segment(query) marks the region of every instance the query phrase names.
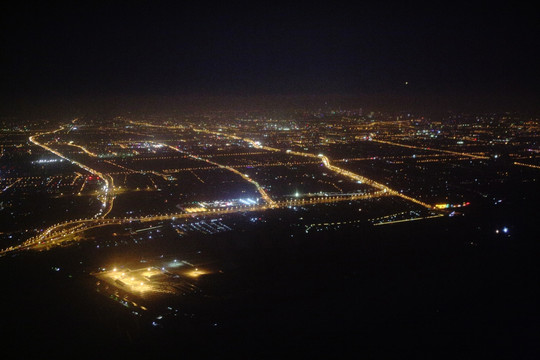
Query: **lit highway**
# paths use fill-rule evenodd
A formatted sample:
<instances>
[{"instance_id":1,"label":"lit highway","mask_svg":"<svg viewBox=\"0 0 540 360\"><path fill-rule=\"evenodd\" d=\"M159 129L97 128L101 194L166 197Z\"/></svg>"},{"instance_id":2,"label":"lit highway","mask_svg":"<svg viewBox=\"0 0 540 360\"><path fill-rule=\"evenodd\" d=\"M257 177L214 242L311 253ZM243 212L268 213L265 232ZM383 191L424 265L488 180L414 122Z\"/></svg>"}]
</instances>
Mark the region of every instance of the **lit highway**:
<instances>
[{"instance_id":1,"label":"lit highway","mask_svg":"<svg viewBox=\"0 0 540 360\"><path fill-rule=\"evenodd\" d=\"M540 169L540 166L536 165L523 163L519 162L513 162L514 165L522 166L527 167L538 169Z\"/></svg>"},{"instance_id":2,"label":"lit highway","mask_svg":"<svg viewBox=\"0 0 540 360\"><path fill-rule=\"evenodd\" d=\"M19 178L15 180L15 181L8 185L4 188L0 190L0 194L1 193L6 191L14 185L18 183L18 182L22 180L22 178Z\"/></svg>"},{"instance_id":3,"label":"lit highway","mask_svg":"<svg viewBox=\"0 0 540 360\"><path fill-rule=\"evenodd\" d=\"M134 125L173 130L192 130L199 133L236 140L244 146L260 150L243 152L233 151L211 155L196 155L163 142L145 140L145 143L152 143L160 147L165 147L183 155L181 158L189 158L206 163L209 166L187 167L182 169L148 170L135 170L110 160L101 160L129 173L153 174L169 181L169 174L174 172L221 168L240 176L244 180L255 186L265 204L229 206L225 208L195 208L178 212L135 217L106 218L113 208L115 196L114 182L110 172L104 173L70 158L39 140L40 136L57 133L65 129L63 126L55 130L40 133L29 137L30 142L102 179L104 184L97 196L102 205L98 213L92 218L73 220L53 225L21 244L2 250L0 255L13 251L29 249L42 249L74 241L75 236L96 227L133 222L148 222L200 216L262 211L279 208L375 198L382 196L396 196L431 210L436 207L391 188L383 184L333 164L329 158L324 155L266 146L255 140L239 136L227 128L220 132L191 127L153 124L129 121ZM285 166L302 165L305 164L321 164L333 173L372 187L377 190L369 194L353 193L330 196L310 196L279 201L271 198L260 183L241 171L245 167ZM264 152L279 153L306 158L308 161L290 161L254 162L244 165L225 165L209 159L215 156L229 156L234 158L242 156L267 154ZM373 139L372 141L390 145L449 154L469 158L488 159L487 156L401 144L389 141ZM94 158L99 156L84 146L70 142L61 144L75 147ZM419 218L385 220L379 224L387 224L419 220ZM166 155L151 157L147 159L175 159L180 157ZM538 168L536 165L514 162L517 165ZM8 184L4 190L15 185L19 180ZM422 218L438 217L443 215L437 214ZM369 160L369 158L359 158L356 160ZM425 161L440 161L436 158ZM85 188L83 181L80 192ZM82 175L78 174L73 183ZM204 180L196 176L203 184ZM346 159L336 161L348 161Z\"/></svg>"},{"instance_id":4,"label":"lit highway","mask_svg":"<svg viewBox=\"0 0 540 360\"><path fill-rule=\"evenodd\" d=\"M430 151L444 153L455 155L468 157L469 158L485 160L490 159L490 157L486 156L473 154L464 152L460 152L448 150L438 149L427 147L423 147L403 144L389 141L374 139L372 138L370 141L396 146L408 148L415 149ZM519 162L515 161L517 162L513 162L513 165L527 167L531 168L540 169L540 166L536 165Z\"/></svg>"},{"instance_id":5,"label":"lit highway","mask_svg":"<svg viewBox=\"0 0 540 360\"><path fill-rule=\"evenodd\" d=\"M320 158L325 167L332 171L356 181L360 181L395 196L397 196L420 205L429 209L435 208L431 205L392 189L384 185L367 178L331 164L329 159L322 154L316 155L309 153L294 151L290 150L286 150L286 154L301 156L311 158ZM203 129L194 129L192 130L230 138L236 140L241 140L251 144L254 148L275 152L282 152L282 150L262 145L260 142L250 139L224 133L225 132L216 132ZM143 126L156 126L148 123L137 122L129 121L131 123ZM229 167L230 171L237 171ZM159 127L166 128L169 126L159 126ZM478 157L478 156L468 154L473 157ZM173 147L174 150L181 151ZM179 128L174 126L170 128ZM243 176L239 171L237 173ZM258 190L261 187L257 185Z\"/></svg>"},{"instance_id":6,"label":"lit highway","mask_svg":"<svg viewBox=\"0 0 540 360\"><path fill-rule=\"evenodd\" d=\"M413 149L423 150L437 152L446 153L454 155L465 156L476 159L481 159L485 160L490 158L485 156L467 153L440 149L435 149L433 148L416 146L404 144L389 141L374 139L372 138L370 141L396 146Z\"/></svg>"},{"instance_id":7,"label":"lit highway","mask_svg":"<svg viewBox=\"0 0 540 360\"><path fill-rule=\"evenodd\" d=\"M29 137L29 141L34 144L75 165L96 176L100 177L105 183L102 189L102 193L98 197L102 204L101 208L95 216L97 218L103 218L107 216L112 209L114 201L114 185L112 176L102 173L68 157L61 153L38 141L37 137L58 132L64 129L62 125L59 128L53 131L45 132L35 135Z\"/></svg>"},{"instance_id":8,"label":"lit highway","mask_svg":"<svg viewBox=\"0 0 540 360\"><path fill-rule=\"evenodd\" d=\"M345 176L357 181L360 181L385 192L391 195L397 196L420 205L429 209L433 209L433 206L399 192L388 187L384 185L347 170L331 165L330 161L327 157L323 155L318 155L322 160L324 165L329 169L337 173ZM310 156L312 154L307 154Z\"/></svg>"},{"instance_id":9,"label":"lit highway","mask_svg":"<svg viewBox=\"0 0 540 360\"><path fill-rule=\"evenodd\" d=\"M371 186L386 192L391 195L397 196L420 205L429 209L433 209L433 206L392 189L375 181L341 168L331 164L329 158L321 154L317 155L309 153L294 151L290 150L286 150L286 154L301 156L311 158L320 158L325 167L332 171L356 181L360 181ZM280 151L282 150L264 146L257 142L249 139L244 139L243 140L249 142L255 147L270 151ZM225 133L221 135L227 136ZM235 135L233 138L238 138Z\"/></svg>"},{"instance_id":10,"label":"lit highway","mask_svg":"<svg viewBox=\"0 0 540 360\"><path fill-rule=\"evenodd\" d=\"M331 164L329 158L321 154L317 155L309 153L294 151L290 150L286 150L287 154L312 158L320 158L325 167L332 171L356 181L360 181L364 183L388 193L388 194L400 197L406 200L413 202L429 209L433 209L433 206L392 189L384 185L367 178ZM253 140L225 134L217 133L217 134L230 137L236 139L240 139L247 142L260 149L277 152L282 150L261 145L259 142ZM216 134L214 131L209 133Z\"/></svg>"},{"instance_id":11,"label":"lit highway","mask_svg":"<svg viewBox=\"0 0 540 360\"><path fill-rule=\"evenodd\" d=\"M15 251L27 250L34 249L39 250L63 244L74 240L73 236L93 228L110 225L124 224L134 222L147 222L171 220L182 218L192 218L196 216L229 214L247 212L265 211L271 209L339 202L344 201L362 200L394 195L383 190L367 194L352 194L303 198L297 198L258 205L233 206L221 209L201 209L200 211L185 213L187 212L142 216L144 217L99 218L79 219L56 224L48 228L41 233L19 245L0 250L0 255Z\"/></svg>"},{"instance_id":12,"label":"lit highway","mask_svg":"<svg viewBox=\"0 0 540 360\"><path fill-rule=\"evenodd\" d=\"M63 145L65 145L75 147L81 149L83 152L92 157L97 157L98 155L92 152L85 147L74 143L72 142L68 142L70 143L63 143Z\"/></svg>"},{"instance_id":13,"label":"lit highway","mask_svg":"<svg viewBox=\"0 0 540 360\"><path fill-rule=\"evenodd\" d=\"M185 152L181 150L176 147L166 144L161 144L175 151L185 154L193 159L203 161L221 168L225 169L234 173L240 176L245 180L249 182L255 186L263 199L272 207L275 203L270 197L259 183L252 179L247 175L237 170L232 167L220 164L204 158L191 154Z\"/></svg>"}]
</instances>

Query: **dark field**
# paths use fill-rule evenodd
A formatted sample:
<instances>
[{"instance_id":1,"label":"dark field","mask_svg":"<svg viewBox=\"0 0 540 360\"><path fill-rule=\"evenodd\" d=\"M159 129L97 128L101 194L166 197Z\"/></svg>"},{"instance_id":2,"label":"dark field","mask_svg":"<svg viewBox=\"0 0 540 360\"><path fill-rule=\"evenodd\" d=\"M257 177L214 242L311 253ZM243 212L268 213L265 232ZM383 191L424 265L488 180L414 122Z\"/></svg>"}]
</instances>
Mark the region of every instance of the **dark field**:
<instances>
[{"instance_id":1,"label":"dark field","mask_svg":"<svg viewBox=\"0 0 540 360\"><path fill-rule=\"evenodd\" d=\"M103 253L80 246L49 251L3 258L0 264L4 283L2 314L3 349L15 349L16 357L68 354L116 354L129 357L178 356L216 357L224 353L254 358L297 357L369 356L475 358L496 355L533 359L538 355L537 339L540 334L537 287L538 281L538 251L533 220L517 208L505 204L479 217L475 215L378 227L346 228L306 236L279 223L269 215L267 222L256 227L238 226L246 231L231 231L210 236L197 235L172 243L166 236L151 245L132 245ZM119 256L137 258L142 254L157 255L159 250L183 254L199 250L222 263L223 273L199 280L201 296L173 300L183 316L163 321L158 327L151 326L150 315L136 317L116 303L95 292L94 280L88 273L96 267ZM506 218L510 232L503 236L494 232L501 218Z\"/></svg>"}]
</instances>

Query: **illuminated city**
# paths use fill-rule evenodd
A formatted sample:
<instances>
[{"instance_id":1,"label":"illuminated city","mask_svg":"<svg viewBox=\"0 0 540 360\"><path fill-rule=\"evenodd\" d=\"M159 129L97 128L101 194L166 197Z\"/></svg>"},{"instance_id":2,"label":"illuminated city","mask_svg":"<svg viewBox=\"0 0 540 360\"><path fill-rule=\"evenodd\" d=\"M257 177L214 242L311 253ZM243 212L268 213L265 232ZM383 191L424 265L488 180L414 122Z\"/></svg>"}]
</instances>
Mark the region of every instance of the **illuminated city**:
<instances>
[{"instance_id":1,"label":"illuminated city","mask_svg":"<svg viewBox=\"0 0 540 360\"><path fill-rule=\"evenodd\" d=\"M356 14L348 9L288 9L289 13L269 7L267 12L201 9L188 17L182 10L137 5L129 11L120 5L41 9L52 18L39 36L41 7L18 8L11 14L30 14L21 31L8 41L2 65L8 70L0 110L0 264L5 289L0 326L9 332L0 344L14 348L18 358L49 357L58 354L143 357L333 358L353 354L357 357L475 358L497 353L512 358L535 358L540 331L537 294L540 247L537 238L540 168L540 117L537 84L523 74L535 66L506 54L505 73L482 53L496 47L484 38L500 25L485 20L487 30L433 30L430 10L385 16L375 4ZM511 35L533 26L521 18ZM455 18L472 25L478 21L457 11ZM93 31L92 15L108 24ZM11 30L16 22L10 15L1 21ZM21 43L40 57L44 60L32 60ZM463 37L479 49L460 45ZM64 23L75 29L73 35L60 26ZM436 16L448 28L455 23Z\"/></svg>"}]
</instances>

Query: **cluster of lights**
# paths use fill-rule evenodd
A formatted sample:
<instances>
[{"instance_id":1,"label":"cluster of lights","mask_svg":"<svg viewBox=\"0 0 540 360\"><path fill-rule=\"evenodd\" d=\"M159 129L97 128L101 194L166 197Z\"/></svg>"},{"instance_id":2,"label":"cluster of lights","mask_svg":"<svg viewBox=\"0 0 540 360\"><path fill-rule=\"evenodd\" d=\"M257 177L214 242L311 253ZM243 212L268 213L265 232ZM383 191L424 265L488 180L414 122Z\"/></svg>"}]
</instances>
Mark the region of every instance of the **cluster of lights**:
<instances>
[{"instance_id":1,"label":"cluster of lights","mask_svg":"<svg viewBox=\"0 0 540 360\"><path fill-rule=\"evenodd\" d=\"M504 234L508 234L509 232L509 228L505 226L500 229L496 229L495 232L497 234L501 233Z\"/></svg>"},{"instance_id":2,"label":"cluster of lights","mask_svg":"<svg viewBox=\"0 0 540 360\"><path fill-rule=\"evenodd\" d=\"M351 178L359 183L365 182L376 187L390 195L400 196L408 200L424 205L425 204L397 192L383 185L370 180L354 173L330 164L330 160L322 154L315 155L306 153L296 152L292 152L296 155L313 158L319 158L323 165L329 169L340 174ZM256 186L265 200L269 203L275 204L275 206L283 206L282 202L276 203L269 199L263 189L247 174L241 173L238 171L233 171L232 168L242 166L238 165L226 166L209 161L207 163L230 170L242 176L244 180L249 181ZM438 152L444 153L432 156L448 156L445 154L458 154L472 158L478 158L482 159L486 157L473 154L469 154L445 150L432 149L416 146L387 142L380 140L373 140L375 141L399 146ZM105 184L102 189L105 193L100 198L103 203L103 208L110 204L112 208L112 197L108 192L113 190L112 178L105 174L104 176ZM229 202L224 205L218 205L219 207L242 206L246 207L250 206L261 208L258 203L250 199L240 199L235 203ZM221 133L222 138L226 137L236 139L240 139L247 142L253 146L264 150L281 151L263 146L260 141L245 139L232 135ZM468 202L461 204L437 204L434 208L442 209L466 206L470 204ZM143 144L149 148L160 148L166 146L170 146L149 141ZM201 207L193 208L193 212L201 212L208 211L208 208L216 207L216 205L203 206L201 202ZM63 159L56 159L52 160L39 160L34 163L45 163L63 161ZM98 213L100 217L104 217L110 210L110 207ZM205 161L201 156L207 157L212 155L200 155L202 156L189 155L189 157ZM508 233L508 228L496 229L496 233ZM72 160L65 158L67 160L88 170L92 170ZM200 131L212 134L212 131L193 129L196 131ZM303 196L298 191L294 196L298 198ZM55 154L54 150L48 148L44 145L40 145ZM232 154L219 154L215 156L226 156ZM420 161L432 161L434 161L430 159ZM292 153L290 149L286 153ZM531 166L529 165L523 164L523 166ZM429 156L427 155L418 155L421 156ZM300 202L299 198L296 202ZM226 129L221 131L228 131ZM152 125L144 124L150 126Z\"/></svg>"},{"instance_id":3,"label":"cluster of lights","mask_svg":"<svg viewBox=\"0 0 540 360\"><path fill-rule=\"evenodd\" d=\"M470 202L465 202L461 204L447 204L449 203L443 204L436 204L435 207L437 209L457 208L462 207L469 206L470 204Z\"/></svg>"},{"instance_id":4,"label":"cluster of lights","mask_svg":"<svg viewBox=\"0 0 540 360\"><path fill-rule=\"evenodd\" d=\"M41 160L32 161L33 164L44 164L51 163L62 162L65 160L63 159L39 159Z\"/></svg>"}]
</instances>

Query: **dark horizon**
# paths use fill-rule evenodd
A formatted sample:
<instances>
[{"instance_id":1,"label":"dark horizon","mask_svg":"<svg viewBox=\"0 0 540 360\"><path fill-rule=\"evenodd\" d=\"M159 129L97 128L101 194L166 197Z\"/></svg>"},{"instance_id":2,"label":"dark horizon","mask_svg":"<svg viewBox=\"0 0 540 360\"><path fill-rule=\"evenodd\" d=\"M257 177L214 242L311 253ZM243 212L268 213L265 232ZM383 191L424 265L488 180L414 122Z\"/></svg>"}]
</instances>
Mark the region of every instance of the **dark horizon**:
<instances>
[{"instance_id":1,"label":"dark horizon","mask_svg":"<svg viewBox=\"0 0 540 360\"><path fill-rule=\"evenodd\" d=\"M140 1L128 7L118 4L82 4L63 6L32 3L4 5L2 13L1 104L4 113L16 112L34 104L36 109L54 107L66 102L87 103L134 102L138 99L164 99L206 97L229 97L340 96L365 100L365 106L437 111L538 111L538 78L534 43L538 28L531 9L512 6L489 8L473 5L448 4L431 7L388 4L350 7L332 4L273 6L222 5L181 7Z\"/></svg>"}]
</instances>

